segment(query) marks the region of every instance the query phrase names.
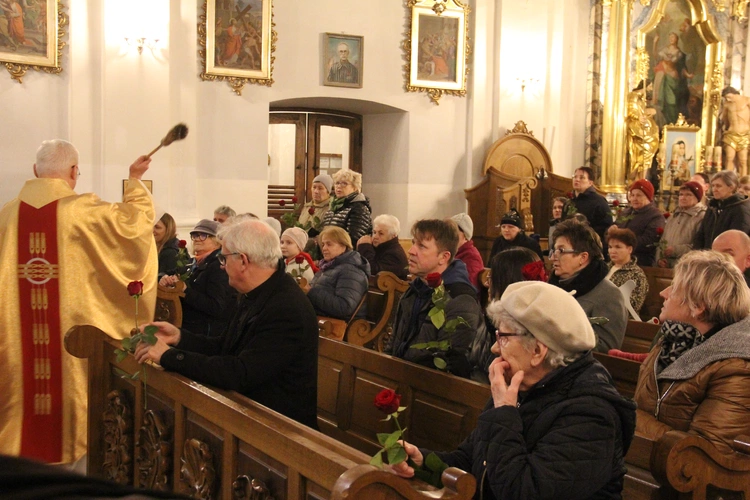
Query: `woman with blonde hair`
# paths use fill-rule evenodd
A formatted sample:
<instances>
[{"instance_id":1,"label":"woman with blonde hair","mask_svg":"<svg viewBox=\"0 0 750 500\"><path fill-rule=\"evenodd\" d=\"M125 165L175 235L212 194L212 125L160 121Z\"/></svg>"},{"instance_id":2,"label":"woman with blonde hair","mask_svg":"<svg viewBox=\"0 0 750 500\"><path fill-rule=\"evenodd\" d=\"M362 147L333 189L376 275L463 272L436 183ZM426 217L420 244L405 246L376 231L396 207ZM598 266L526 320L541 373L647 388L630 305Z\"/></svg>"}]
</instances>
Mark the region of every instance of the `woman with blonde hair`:
<instances>
[{"instance_id":1,"label":"woman with blonde hair","mask_svg":"<svg viewBox=\"0 0 750 500\"><path fill-rule=\"evenodd\" d=\"M669 430L677 430L702 436L714 444L721 453L732 453L731 444L736 437L747 433L750 416L750 317L750 292L740 271L727 255L712 251L693 251L682 257L676 266L673 284L660 293L665 300L659 319L663 322L660 332L662 337L641 366L635 397L637 407L637 431L656 440Z\"/></svg>"},{"instance_id":2,"label":"woman with blonde hair","mask_svg":"<svg viewBox=\"0 0 750 500\"><path fill-rule=\"evenodd\" d=\"M355 314L364 315L364 307L359 307L369 287L370 264L359 253L353 250L352 243L348 233L340 227L331 226L324 229L319 236L320 247L324 258L318 264L320 270L315 276L307 289L307 295L318 315L331 317L344 320L350 320Z\"/></svg>"},{"instance_id":3,"label":"woman with blonde hair","mask_svg":"<svg viewBox=\"0 0 750 500\"><path fill-rule=\"evenodd\" d=\"M330 209L324 216L322 227L335 226L342 228L349 234L352 245L356 247L358 240L363 236L372 233L371 209L369 201L365 195L361 193L362 185L362 174L347 169L336 172L333 176L335 197L331 202Z\"/></svg>"}]
</instances>

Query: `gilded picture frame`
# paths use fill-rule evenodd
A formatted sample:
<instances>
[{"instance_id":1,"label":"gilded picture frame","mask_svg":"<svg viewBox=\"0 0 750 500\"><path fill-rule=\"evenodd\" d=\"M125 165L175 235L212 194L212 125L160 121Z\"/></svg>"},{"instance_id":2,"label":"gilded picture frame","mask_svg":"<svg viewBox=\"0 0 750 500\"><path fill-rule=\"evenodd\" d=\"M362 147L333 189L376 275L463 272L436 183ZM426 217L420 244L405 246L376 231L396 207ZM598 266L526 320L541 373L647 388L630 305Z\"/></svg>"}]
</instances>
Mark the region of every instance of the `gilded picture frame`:
<instances>
[{"instance_id":1,"label":"gilded picture frame","mask_svg":"<svg viewBox=\"0 0 750 500\"><path fill-rule=\"evenodd\" d=\"M407 61L405 65L406 79L406 92L426 92L433 103L438 104L443 94L465 97L470 52L468 16L470 9L458 0L407 0L410 16L409 30L404 45Z\"/></svg>"},{"instance_id":2,"label":"gilded picture frame","mask_svg":"<svg viewBox=\"0 0 750 500\"><path fill-rule=\"evenodd\" d=\"M689 180L694 174L700 170L702 150L701 137L701 127L688 124L685 120L684 116L680 114L676 123L664 126L663 129L662 142L664 154L664 160L661 186L663 191L673 190Z\"/></svg>"},{"instance_id":3,"label":"gilded picture frame","mask_svg":"<svg viewBox=\"0 0 750 500\"><path fill-rule=\"evenodd\" d=\"M199 76L205 81L226 81L237 95L241 95L243 87L247 84L256 84L270 87L273 83L272 73L277 35L274 29L272 0L239 0L232 2L221 0L205 0L204 5L204 12L200 17L198 28L199 53L203 64L203 71Z\"/></svg>"},{"instance_id":4,"label":"gilded picture frame","mask_svg":"<svg viewBox=\"0 0 750 500\"><path fill-rule=\"evenodd\" d=\"M68 21L67 15L63 13L64 5L60 0L44 0L31 3L18 0L0 0L0 59L12 78L20 83L29 69L56 74L62 73L61 61L63 48L66 44L63 39Z\"/></svg>"},{"instance_id":5,"label":"gilded picture frame","mask_svg":"<svg viewBox=\"0 0 750 500\"><path fill-rule=\"evenodd\" d=\"M323 85L330 86L356 88L363 88L364 63L364 36L329 33L325 33L323 51Z\"/></svg>"}]
</instances>

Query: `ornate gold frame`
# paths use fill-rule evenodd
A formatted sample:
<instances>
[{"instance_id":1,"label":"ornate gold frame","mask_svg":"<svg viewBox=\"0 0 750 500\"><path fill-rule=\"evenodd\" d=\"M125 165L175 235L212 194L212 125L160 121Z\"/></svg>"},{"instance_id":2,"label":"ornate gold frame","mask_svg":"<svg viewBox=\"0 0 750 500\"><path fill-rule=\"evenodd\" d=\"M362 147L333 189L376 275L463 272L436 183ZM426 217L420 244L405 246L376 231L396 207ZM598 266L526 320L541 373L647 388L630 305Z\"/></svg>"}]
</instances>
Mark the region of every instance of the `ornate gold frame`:
<instances>
[{"instance_id":1,"label":"ornate gold frame","mask_svg":"<svg viewBox=\"0 0 750 500\"><path fill-rule=\"evenodd\" d=\"M668 0L653 0L656 5L649 21L638 31L635 58L636 83L630 80L631 43L630 36L633 0L600 0L605 8L609 8L609 32L607 36L607 56L602 67L602 82L605 89L603 105L602 141L602 169L601 188L610 192L625 192L626 166L626 137L625 118L627 114L627 96L631 86L635 86L648 72L648 55L645 49L645 36L661 19L664 14ZM723 0L686 0L690 5L693 17L693 25L700 30L706 41L706 63L700 144L714 144L722 88L724 83L723 68L723 44L709 15L707 5L709 1L716 3ZM641 4L648 5L652 0L641 0Z\"/></svg>"},{"instance_id":2,"label":"ornate gold frame","mask_svg":"<svg viewBox=\"0 0 750 500\"><path fill-rule=\"evenodd\" d=\"M46 56L15 55L11 52L0 51L0 60L9 72L11 78L21 83L27 71L31 69L52 74L60 74L63 69L61 65L62 50L66 43L62 40L66 33L63 28L68 24L68 16L61 11L65 8L61 0L46 0L47 5L46 40Z\"/></svg>"},{"instance_id":3,"label":"ornate gold frame","mask_svg":"<svg viewBox=\"0 0 750 500\"><path fill-rule=\"evenodd\" d=\"M437 105L440 98L445 94L463 97L466 95L466 85L470 53L468 15L470 11L469 7L458 0L407 0L407 7L410 11L410 21L406 39L403 44L406 61L404 68L406 75L406 81L405 90L409 92L426 92L433 103ZM420 16L425 16L441 18L458 18L458 32L456 37L455 58L455 74L453 80L445 82L431 80L419 77L419 47L420 29L419 24Z\"/></svg>"},{"instance_id":4,"label":"ornate gold frame","mask_svg":"<svg viewBox=\"0 0 750 500\"><path fill-rule=\"evenodd\" d=\"M272 0L262 0L263 10L262 14L261 43L261 70L227 68L216 64L215 56L216 44L216 4L217 0L204 0L204 13L199 17L198 32L199 54L203 63L203 72L199 75L203 81L226 81L237 95L241 95L244 84L257 84L271 87L274 82L272 75L273 71L274 55L278 35L274 29Z\"/></svg>"},{"instance_id":5,"label":"ornate gold frame","mask_svg":"<svg viewBox=\"0 0 750 500\"><path fill-rule=\"evenodd\" d=\"M677 122L664 126L662 137L660 143L663 147L663 153L659 155L659 161L662 184L661 192L672 191L678 186L674 184L674 174L677 172L672 172L668 178L666 174L671 169L671 147L669 143L673 139L675 134L694 135L695 139L693 144L695 157L693 158L694 168L687 180L694 174L701 171L703 148L701 141L701 127L694 125L690 125L685 121L684 117L681 113L678 118ZM683 140L684 137L677 137Z\"/></svg>"}]
</instances>

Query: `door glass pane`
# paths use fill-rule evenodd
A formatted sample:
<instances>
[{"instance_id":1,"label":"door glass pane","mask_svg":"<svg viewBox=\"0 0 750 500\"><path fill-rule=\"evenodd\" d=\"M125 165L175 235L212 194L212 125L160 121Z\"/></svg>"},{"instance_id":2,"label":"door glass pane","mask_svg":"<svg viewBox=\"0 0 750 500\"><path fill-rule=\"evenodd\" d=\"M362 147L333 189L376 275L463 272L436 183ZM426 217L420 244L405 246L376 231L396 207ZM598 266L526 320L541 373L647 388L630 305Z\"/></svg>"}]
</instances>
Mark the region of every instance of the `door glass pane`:
<instances>
[{"instance_id":1,"label":"door glass pane","mask_svg":"<svg viewBox=\"0 0 750 500\"><path fill-rule=\"evenodd\" d=\"M270 124L269 129L269 139L268 150L270 155L268 169L268 181L269 185L279 185L294 186L295 182L295 148L296 124L280 123L282 124Z\"/></svg>"},{"instance_id":2,"label":"door glass pane","mask_svg":"<svg viewBox=\"0 0 750 500\"><path fill-rule=\"evenodd\" d=\"M350 130L346 128L325 125L321 125L320 130L320 174L326 173L332 175L343 168L349 168L349 158Z\"/></svg>"}]
</instances>

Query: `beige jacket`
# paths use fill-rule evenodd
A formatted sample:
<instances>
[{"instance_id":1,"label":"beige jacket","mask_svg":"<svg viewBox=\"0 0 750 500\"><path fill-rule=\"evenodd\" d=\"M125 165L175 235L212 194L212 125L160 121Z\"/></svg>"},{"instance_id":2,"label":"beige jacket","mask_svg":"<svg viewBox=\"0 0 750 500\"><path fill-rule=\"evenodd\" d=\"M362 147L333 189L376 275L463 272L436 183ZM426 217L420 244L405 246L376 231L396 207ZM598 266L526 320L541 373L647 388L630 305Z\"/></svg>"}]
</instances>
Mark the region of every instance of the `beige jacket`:
<instances>
[{"instance_id":1,"label":"beige jacket","mask_svg":"<svg viewBox=\"0 0 750 500\"><path fill-rule=\"evenodd\" d=\"M668 258L663 255L661 248L657 248L656 261L666 258L670 268L674 266L679 257L692 250L692 241L701 224L706 212L706 206L699 203L688 209L676 208L669 219L668 218L661 240L667 242L667 246L674 248L674 254Z\"/></svg>"}]
</instances>

